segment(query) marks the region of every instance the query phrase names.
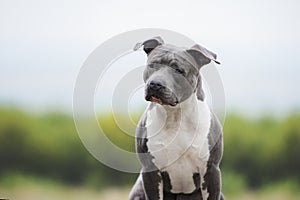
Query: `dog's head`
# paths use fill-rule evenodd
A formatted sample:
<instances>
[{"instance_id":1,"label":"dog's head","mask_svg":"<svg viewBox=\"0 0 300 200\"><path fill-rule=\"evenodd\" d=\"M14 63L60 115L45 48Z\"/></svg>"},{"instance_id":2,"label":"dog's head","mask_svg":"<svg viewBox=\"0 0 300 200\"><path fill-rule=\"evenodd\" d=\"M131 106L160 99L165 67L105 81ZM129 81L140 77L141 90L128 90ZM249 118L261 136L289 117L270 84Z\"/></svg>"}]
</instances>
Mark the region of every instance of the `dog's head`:
<instances>
[{"instance_id":1,"label":"dog's head","mask_svg":"<svg viewBox=\"0 0 300 200\"><path fill-rule=\"evenodd\" d=\"M165 105L175 106L189 98L196 91L198 99L203 101L204 97L201 81L200 71L201 67L213 61L219 64L219 63L216 59L216 54L199 45L195 45L188 49L181 48L166 44L163 41L160 37L156 37L137 44L134 49L135 51L142 46L148 58L146 67L143 76L145 84L145 100L154 102Z\"/></svg>"}]
</instances>

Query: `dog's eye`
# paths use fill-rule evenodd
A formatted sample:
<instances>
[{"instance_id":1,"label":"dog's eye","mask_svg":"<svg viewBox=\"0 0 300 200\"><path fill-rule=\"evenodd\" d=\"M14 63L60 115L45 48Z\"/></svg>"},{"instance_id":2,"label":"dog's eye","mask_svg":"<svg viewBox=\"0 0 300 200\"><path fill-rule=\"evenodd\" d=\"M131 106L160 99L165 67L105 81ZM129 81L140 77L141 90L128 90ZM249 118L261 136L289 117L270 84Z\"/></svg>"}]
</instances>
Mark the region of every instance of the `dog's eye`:
<instances>
[{"instance_id":1,"label":"dog's eye","mask_svg":"<svg viewBox=\"0 0 300 200\"><path fill-rule=\"evenodd\" d=\"M159 66L156 64L155 64L151 63L153 64L148 64L148 68L151 69L157 69Z\"/></svg>"},{"instance_id":2,"label":"dog's eye","mask_svg":"<svg viewBox=\"0 0 300 200\"><path fill-rule=\"evenodd\" d=\"M184 74L185 72L183 69L177 68L176 67L175 71L180 74Z\"/></svg>"}]
</instances>

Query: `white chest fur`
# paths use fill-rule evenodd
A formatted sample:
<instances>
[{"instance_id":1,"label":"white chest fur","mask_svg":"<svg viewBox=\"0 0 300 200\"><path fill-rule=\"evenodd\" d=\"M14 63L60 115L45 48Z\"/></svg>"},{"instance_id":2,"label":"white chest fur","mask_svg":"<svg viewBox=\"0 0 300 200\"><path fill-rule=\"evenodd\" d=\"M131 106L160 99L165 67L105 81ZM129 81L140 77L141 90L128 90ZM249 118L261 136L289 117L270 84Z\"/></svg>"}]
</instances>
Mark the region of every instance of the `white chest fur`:
<instances>
[{"instance_id":1,"label":"white chest fur","mask_svg":"<svg viewBox=\"0 0 300 200\"><path fill-rule=\"evenodd\" d=\"M209 158L208 134L210 126L211 117L209 108L205 102L198 101L193 94L189 99L174 108L173 107L157 105L147 112L147 120L146 124L147 128L147 136L148 140L147 145L149 151L154 158L153 162L161 171L165 171L169 174L172 188L170 192L177 193L190 193L196 190L193 177L194 173L199 173L202 181L206 170L206 164Z\"/></svg>"}]
</instances>

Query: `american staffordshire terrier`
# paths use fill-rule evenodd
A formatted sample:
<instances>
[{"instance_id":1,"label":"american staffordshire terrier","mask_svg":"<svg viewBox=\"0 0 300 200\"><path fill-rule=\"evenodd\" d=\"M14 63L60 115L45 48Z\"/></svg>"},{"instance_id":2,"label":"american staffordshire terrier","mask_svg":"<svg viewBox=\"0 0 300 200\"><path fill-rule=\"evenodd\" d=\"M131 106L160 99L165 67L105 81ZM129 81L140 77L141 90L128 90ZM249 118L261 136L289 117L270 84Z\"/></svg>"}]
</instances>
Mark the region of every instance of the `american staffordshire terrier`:
<instances>
[{"instance_id":1,"label":"american staffordshire terrier","mask_svg":"<svg viewBox=\"0 0 300 200\"><path fill-rule=\"evenodd\" d=\"M221 192L221 176L219 165L222 157L223 149L222 127L218 119L211 111L205 100L200 73L200 69L212 61L216 63L220 64L216 59L216 54L199 45L195 45L188 49L181 48L164 43L160 37L155 37L135 46L134 51L143 46L143 49L147 55L147 64L143 76L145 84L145 99L151 102L139 122L136 132L136 151L142 166L141 172L129 195L130 200L223 200L224 198Z\"/></svg>"}]
</instances>

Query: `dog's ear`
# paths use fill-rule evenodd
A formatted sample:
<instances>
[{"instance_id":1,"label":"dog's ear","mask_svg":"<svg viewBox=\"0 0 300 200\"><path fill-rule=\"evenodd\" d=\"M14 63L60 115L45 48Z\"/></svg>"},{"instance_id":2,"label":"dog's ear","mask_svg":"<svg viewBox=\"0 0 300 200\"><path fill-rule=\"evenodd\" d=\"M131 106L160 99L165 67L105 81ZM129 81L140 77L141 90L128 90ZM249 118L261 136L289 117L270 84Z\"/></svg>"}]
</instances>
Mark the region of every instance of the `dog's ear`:
<instances>
[{"instance_id":1,"label":"dog's ear","mask_svg":"<svg viewBox=\"0 0 300 200\"><path fill-rule=\"evenodd\" d=\"M137 43L133 49L134 51L138 50L141 46L143 46L143 50L145 51L148 56L150 52L158 46L164 44L164 42L161 37L157 36L157 37L152 38L145 41L141 43Z\"/></svg>"},{"instance_id":2,"label":"dog's ear","mask_svg":"<svg viewBox=\"0 0 300 200\"><path fill-rule=\"evenodd\" d=\"M186 50L195 60L199 66L199 68L213 61L218 64L220 64L220 62L215 59L217 59L217 55L214 53L201 46L197 44L191 47L191 48Z\"/></svg>"}]
</instances>

